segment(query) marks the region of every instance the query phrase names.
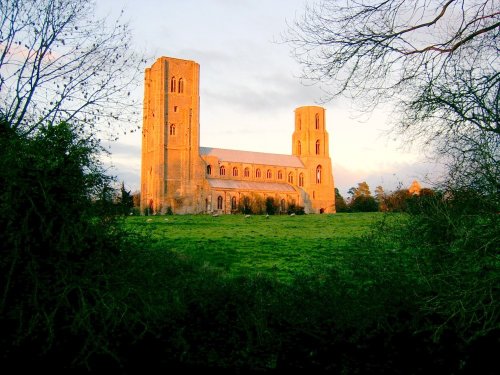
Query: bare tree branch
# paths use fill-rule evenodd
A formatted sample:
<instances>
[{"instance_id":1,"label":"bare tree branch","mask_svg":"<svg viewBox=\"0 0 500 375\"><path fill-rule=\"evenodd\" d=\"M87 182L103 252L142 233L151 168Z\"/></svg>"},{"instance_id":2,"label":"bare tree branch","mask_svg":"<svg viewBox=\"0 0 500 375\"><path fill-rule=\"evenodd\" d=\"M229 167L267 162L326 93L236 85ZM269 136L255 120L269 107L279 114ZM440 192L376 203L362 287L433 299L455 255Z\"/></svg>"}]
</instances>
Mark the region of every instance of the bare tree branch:
<instances>
[{"instance_id":1,"label":"bare tree branch","mask_svg":"<svg viewBox=\"0 0 500 375\"><path fill-rule=\"evenodd\" d=\"M130 48L131 36L127 24L121 22L121 17L112 23L95 18L94 3L83 0L35 0L31 1L5 0L0 3L0 114L14 127L27 134L36 131L43 122L68 120L89 130L113 125L138 129L140 106L129 94L141 81L143 60Z\"/></svg>"},{"instance_id":2,"label":"bare tree branch","mask_svg":"<svg viewBox=\"0 0 500 375\"><path fill-rule=\"evenodd\" d=\"M417 0L413 1L395 0L323 0L316 6L307 7L302 17L296 19L282 39L290 44L297 60L302 66L302 79L322 85L328 95L323 101L328 101L341 94L351 98L358 109L369 112L382 103L391 103L395 109L394 129L410 140L433 146L442 155L452 154L470 140L472 149L477 146L479 155L485 150L496 153L485 159L499 161L500 128L499 105L500 81L499 75L500 59L500 4L493 0ZM464 151L464 155L472 159L474 154ZM488 147L484 146L485 141L490 143Z\"/></svg>"}]
</instances>

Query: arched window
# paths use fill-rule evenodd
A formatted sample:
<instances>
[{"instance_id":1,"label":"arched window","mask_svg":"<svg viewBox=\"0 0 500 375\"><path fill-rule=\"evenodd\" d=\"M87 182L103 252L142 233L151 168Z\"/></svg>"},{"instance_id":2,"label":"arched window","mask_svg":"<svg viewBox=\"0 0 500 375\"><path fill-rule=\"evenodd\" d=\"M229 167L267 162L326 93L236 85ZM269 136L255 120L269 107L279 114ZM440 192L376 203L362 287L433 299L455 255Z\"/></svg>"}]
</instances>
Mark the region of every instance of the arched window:
<instances>
[{"instance_id":1,"label":"arched window","mask_svg":"<svg viewBox=\"0 0 500 375\"><path fill-rule=\"evenodd\" d=\"M175 77L174 75L171 79L170 84L170 90L171 92L175 92L176 90L176 82Z\"/></svg>"},{"instance_id":2,"label":"arched window","mask_svg":"<svg viewBox=\"0 0 500 375\"><path fill-rule=\"evenodd\" d=\"M299 114L298 119L298 129L301 130L301 118Z\"/></svg>"},{"instance_id":3,"label":"arched window","mask_svg":"<svg viewBox=\"0 0 500 375\"><path fill-rule=\"evenodd\" d=\"M171 124L169 130L169 134L173 136L174 134L175 136L175 125L173 124Z\"/></svg>"},{"instance_id":4,"label":"arched window","mask_svg":"<svg viewBox=\"0 0 500 375\"><path fill-rule=\"evenodd\" d=\"M179 81L178 87L178 91L179 93L183 93L184 89L184 82L182 78L180 78Z\"/></svg>"},{"instance_id":5,"label":"arched window","mask_svg":"<svg viewBox=\"0 0 500 375\"><path fill-rule=\"evenodd\" d=\"M316 114L315 117L315 129L319 129L319 114Z\"/></svg>"},{"instance_id":6,"label":"arched window","mask_svg":"<svg viewBox=\"0 0 500 375\"><path fill-rule=\"evenodd\" d=\"M322 169L321 165L318 165L316 169L316 183L319 184L321 183L321 178L322 180L321 175Z\"/></svg>"},{"instance_id":7,"label":"arched window","mask_svg":"<svg viewBox=\"0 0 500 375\"><path fill-rule=\"evenodd\" d=\"M249 168L245 168L244 171L244 177L250 177L250 172Z\"/></svg>"},{"instance_id":8,"label":"arched window","mask_svg":"<svg viewBox=\"0 0 500 375\"><path fill-rule=\"evenodd\" d=\"M237 201L235 196L234 195L231 199L231 210L236 210L237 208Z\"/></svg>"},{"instance_id":9,"label":"arched window","mask_svg":"<svg viewBox=\"0 0 500 375\"><path fill-rule=\"evenodd\" d=\"M260 169L256 169L256 170L255 174L256 178L260 178L261 176L261 171Z\"/></svg>"},{"instance_id":10,"label":"arched window","mask_svg":"<svg viewBox=\"0 0 500 375\"><path fill-rule=\"evenodd\" d=\"M281 180L283 179L283 174L281 170L279 170L278 173L278 179Z\"/></svg>"},{"instance_id":11,"label":"arched window","mask_svg":"<svg viewBox=\"0 0 500 375\"><path fill-rule=\"evenodd\" d=\"M217 209L222 209L223 207L223 198L222 196L218 196L217 201Z\"/></svg>"},{"instance_id":12,"label":"arched window","mask_svg":"<svg viewBox=\"0 0 500 375\"><path fill-rule=\"evenodd\" d=\"M208 165L206 169L207 173L207 175L211 175L212 173L212 166L210 165Z\"/></svg>"},{"instance_id":13,"label":"arched window","mask_svg":"<svg viewBox=\"0 0 500 375\"><path fill-rule=\"evenodd\" d=\"M320 141L318 140L317 139L315 147L316 151L316 154L319 155L320 153Z\"/></svg>"},{"instance_id":14,"label":"arched window","mask_svg":"<svg viewBox=\"0 0 500 375\"><path fill-rule=\"evenodd\" d=\"M302 142L298 141L297 146L297 154L300 155L301 153L301 143Z\"/></svg>"},{"instance_id":15,"label":"arched window","mask_svg":"<svg viewBox=\"0 0 500 375\"><path fill-rule=\"evenodd\" d=\"M283 198L280 202L280 208L283 213L286 209L286 204L284 199Z\"/></svg>"},{"instance_id":16,"label":"arched window","mask_svg":"<svg viewBox=\"0 0 500 375\"><path fill-rule=\"evenodd\" d=\"M304 177L303 173L300 173L299 176L299 186L302 187L304 186Z\"/></svg>"},{"instance_id":17,"label":"arched window","mask_svg":"<svg viewBox=\"0 0 500 375\"><path fill-rule=\"evenodd\" d=\"M237 167L233 167L232 172L232 176L237 177L238 175L238 169Z\"/></svg>"},{"instance_id":18,"label":"arched window","mask_svg":"<svg viewBox=\"0 0 500 375\"><path fill-rule=\"evenodd\" d=\"M225 176L226 173L225 166L221 166L219 170L219 174L222 176Z\"/></svg>"},{"instance_id":19,"label":"arched window","mask_svg":"<svg viewBox=\"0 0 500 375\"><path fill-rule=\"evenodd\" d=\"M266 177L267 179L271 179L272 177L272 173L270 169L268 169L266 173Z\"/></svg>"},{"instance_id":20,"label":"arched window","mask_svg":"<svg viewBox=\"0 0 500 375\"><path fill-rule=\"evenodd\" d=\"M288 181L289 183L293 183L293 174L291 171L288 175Z\"/></svg>"}]
</instances>

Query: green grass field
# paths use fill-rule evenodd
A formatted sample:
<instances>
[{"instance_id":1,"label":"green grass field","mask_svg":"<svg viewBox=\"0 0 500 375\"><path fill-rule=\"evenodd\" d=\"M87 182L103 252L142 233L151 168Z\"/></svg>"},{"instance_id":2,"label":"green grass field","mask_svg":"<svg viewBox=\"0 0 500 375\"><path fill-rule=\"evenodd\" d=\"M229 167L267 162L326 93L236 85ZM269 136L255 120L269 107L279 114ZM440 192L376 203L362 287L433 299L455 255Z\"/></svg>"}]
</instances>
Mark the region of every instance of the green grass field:
<instances>
[{"instance_id":1,"label":"green grass field","mask_svg":"<svg viewBox=\"0 0 500 375\"><path fill-rule=\"evenodd\" d=\"M247 218L243 215L227 215L216 217L205 215L130 217L126 220L127 229L141 233L154 241L154 250L168 249L177 253L181 256L201 263L206 267L214 268L230 276L263 273L275 275L281 280L285 280L297 274L319 272L341 262L345 252L357 251L353 246L353 239L368 234L374 224L385 217L380 213L358 213L352 214L285 216L272 216L268 217L256 215Z\"/></svg>"}]
</instances>

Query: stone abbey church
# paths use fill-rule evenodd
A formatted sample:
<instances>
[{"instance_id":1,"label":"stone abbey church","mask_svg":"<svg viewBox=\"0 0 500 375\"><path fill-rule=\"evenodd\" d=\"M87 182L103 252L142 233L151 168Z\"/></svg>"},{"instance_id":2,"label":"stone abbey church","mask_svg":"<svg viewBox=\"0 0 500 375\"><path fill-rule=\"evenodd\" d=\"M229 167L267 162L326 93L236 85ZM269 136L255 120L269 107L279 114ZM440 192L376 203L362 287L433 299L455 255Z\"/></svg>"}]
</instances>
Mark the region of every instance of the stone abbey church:
<instances>
[{"instance_id":1,"label":"stone abbey church","mask_svg":"<svg viewBox=\"0 0 500 375\"><path fill-rule=\"evenodd\" d=\"M165 212L170 208L173 213L211 213L226 214L238 212L243 201L257 197L265 200L270 197L280 213L286 212L290 206L303 206L306 213L335 213L334 187L327 132L325 126L325 109L317 106L304 106L296 109L291 155L243 151L200 146L199 65L193 61L161 56L150 68L145 69L145 90L143 114L141 183L141 210L149 208L154 212Z\"/></svg>"}]
</instances>

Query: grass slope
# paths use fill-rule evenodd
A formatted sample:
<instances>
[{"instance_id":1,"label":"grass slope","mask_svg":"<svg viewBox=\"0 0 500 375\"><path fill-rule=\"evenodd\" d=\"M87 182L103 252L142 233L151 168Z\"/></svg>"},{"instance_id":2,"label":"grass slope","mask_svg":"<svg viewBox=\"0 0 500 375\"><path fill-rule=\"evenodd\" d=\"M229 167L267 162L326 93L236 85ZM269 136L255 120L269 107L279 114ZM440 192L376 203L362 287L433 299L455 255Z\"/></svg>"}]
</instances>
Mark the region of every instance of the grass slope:
<instances>
[{"instance_id":1,"label":"grass slope","mask_svg":"<svg viewBox=\"0 0 500 375\"><path fill-rule=\"evenodd\" d=\"M281 280L288 280L295 275L321 271L339 263L346 251L353 252L351 239L368 233L375 222L382 219L382 213L358 213L354 214L286 216L252 216L248 218L242 215L227 215L216 217L205 215L131 217L126 220L127 229L141 233L154 241L154 249L158 250L167 249L175 252L184 257L198 261L208 267L218 269L230 276L241 275L251 275L262 273L275 275Z\"/></svg>"}]
</instances>

